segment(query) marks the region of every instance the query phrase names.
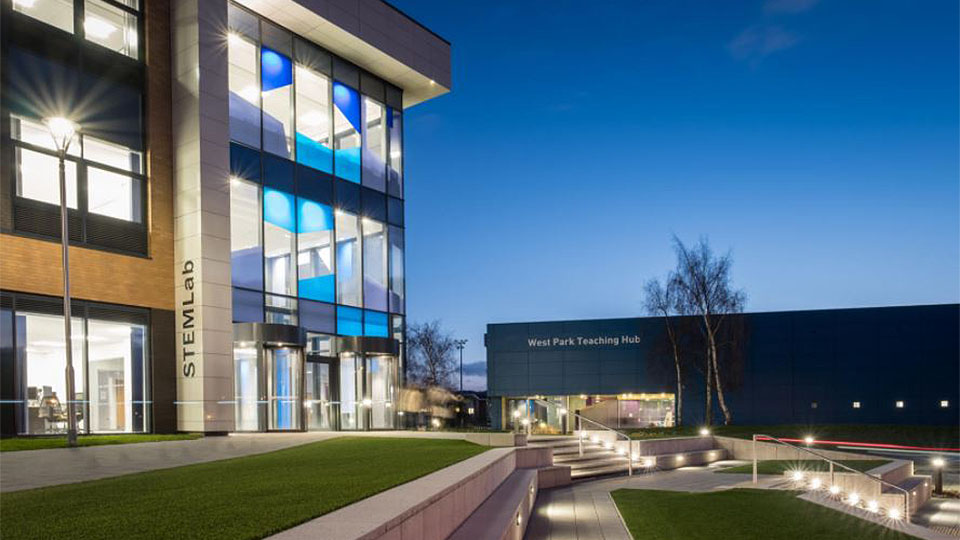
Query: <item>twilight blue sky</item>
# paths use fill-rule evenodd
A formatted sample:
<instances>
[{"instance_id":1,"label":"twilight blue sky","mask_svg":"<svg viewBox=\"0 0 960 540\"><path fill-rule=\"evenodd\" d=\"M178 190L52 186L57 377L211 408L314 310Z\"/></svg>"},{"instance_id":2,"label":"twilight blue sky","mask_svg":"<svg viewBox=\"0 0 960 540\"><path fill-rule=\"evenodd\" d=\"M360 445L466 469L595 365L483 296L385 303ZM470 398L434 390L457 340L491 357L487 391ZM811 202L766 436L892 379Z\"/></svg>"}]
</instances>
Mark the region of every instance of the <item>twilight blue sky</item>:
<instances>
[{"instance_id":1,"label":"twilight blue sky","mask_svg":"<svg viewBox=\"0 0 960 540\"><path fill-rule=\"evenodd\" d=\"M733 249L735 283L748 291L748 311L957 302L960 297L960 189L958 185L958 9L955 0L898 1L780 0L732 2L672 0L582 2L570 0L492 1L392 0L400 8L453 43L454 92L408 110L406 127L408 312L412 321L439 319L457 336L470 339L464 363L484 360L483 335L487 322L618 317L641 315L641 283L664 274L673 266L672 233L689 242L704 234L718 250ZM468 377L466 387L484 388L483 377Z\"/></svg>"}]
</instances>

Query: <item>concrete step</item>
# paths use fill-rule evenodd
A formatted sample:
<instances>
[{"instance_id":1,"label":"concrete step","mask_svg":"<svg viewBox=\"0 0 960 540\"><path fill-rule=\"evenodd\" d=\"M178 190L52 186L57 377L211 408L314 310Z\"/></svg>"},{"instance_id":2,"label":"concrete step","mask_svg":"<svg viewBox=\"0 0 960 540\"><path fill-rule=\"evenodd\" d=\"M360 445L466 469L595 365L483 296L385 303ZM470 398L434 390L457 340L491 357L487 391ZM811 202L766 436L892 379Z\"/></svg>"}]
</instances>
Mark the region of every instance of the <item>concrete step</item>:
<instances>
[{"instance_id":1,"label":"concrete step","mask_svg":"<svg viewBox=\"0 0 960 540\"><path fill-rule=\"evenodd\" d=\"M627 473L629 469L627 461L623 460L624 461L614 463L600 467L580 469L571 469L571 478L576 480L577 479L596 477Z\"/></svg>"},{"instance_id":2,"label":"concrete step","mask_svg":"<svg viewBox=\"0 0 960 540\"><path fill-rule=\"evenodd\" d=\"M538 473L536 469L517 469L507 477L504 481L460 526L448 539L455 540L471 540L481 538L522 538L532 510L538 488Z\"/></svg>"},{"instance_id":3,"label":"concrete step","mask_svg":"<svg viewBox=\"0 0 960 540\"><path fill-rule=\"evenodd\" d=\"M560 460L569 460L578 458L580 455L578 448L575 447L571 450L563 449L562 451L554 450L553 454L555 461ZM614 452L599 446L595 446L589 447L585 446L583 450L583 456L595 456L601 454L614 454Z\"/></svg>"},{"instance_id":4,"label":"concrete step","mask_svg":"<svg viewBox=\"0 0 960 540\"><path fill-rule=\"evenodd\" d=\"M556 463L570 466L572 470L588 469L598 467L617 462L627 463L626 457L613 454L610 455L604 455L593 457L586 457L568 461L554 462Z\"/></svg>"}]
</instances>

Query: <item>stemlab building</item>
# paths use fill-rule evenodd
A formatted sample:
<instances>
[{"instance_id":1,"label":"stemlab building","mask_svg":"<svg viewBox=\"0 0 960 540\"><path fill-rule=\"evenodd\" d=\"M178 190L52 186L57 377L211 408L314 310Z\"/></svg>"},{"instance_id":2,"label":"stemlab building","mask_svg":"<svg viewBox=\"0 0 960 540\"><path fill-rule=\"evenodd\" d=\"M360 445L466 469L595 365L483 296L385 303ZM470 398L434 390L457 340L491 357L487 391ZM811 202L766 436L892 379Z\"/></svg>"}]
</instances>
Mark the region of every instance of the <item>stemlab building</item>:
<instances>
[{"instance_id":1,"label":"stemlab building","mask_svg":"<svg viewBox=\"0 0 960 540\"><path fill-rule=\"evenodd\" d=\"M199 431L208 432L327 429L380 429L394 427L403 363L405 296L404 255L404 110L450 91L450 43L381 0L5 0L0 3L0 340L0 426L4 435L62 433L68 425L60 252L59 156L44 119L65 116L79 127L64 156L69 224L74 380L78 425L83 433Z\"/></svg>"},{"instance_id":2,"label":"stemlab building","mask_svg":"<svg viewBox=\"0 0 960 540\"><path fill-rule=\"evenodd\" d=\"M960 307L954 304L745 314L725 324L734 329L728 339L722 355L727 402L737 424L869 423L958 425L960 397ZM562 408L612 427L628 428L675 425L677 410L676 370L664 319L658 317L619 319L498 324L488 324L486 336L489 406L493 427L514 427L525 419L533 420L536 427L549 431L568 429L560 415ZM682 346L683 424L696 425L705 422L703 370L697 367L703 352L695 336ZM698 331L690 319L673 319L674 328ZM713 406L719 422L719 404Z\"/></svg>"}]
</instances>

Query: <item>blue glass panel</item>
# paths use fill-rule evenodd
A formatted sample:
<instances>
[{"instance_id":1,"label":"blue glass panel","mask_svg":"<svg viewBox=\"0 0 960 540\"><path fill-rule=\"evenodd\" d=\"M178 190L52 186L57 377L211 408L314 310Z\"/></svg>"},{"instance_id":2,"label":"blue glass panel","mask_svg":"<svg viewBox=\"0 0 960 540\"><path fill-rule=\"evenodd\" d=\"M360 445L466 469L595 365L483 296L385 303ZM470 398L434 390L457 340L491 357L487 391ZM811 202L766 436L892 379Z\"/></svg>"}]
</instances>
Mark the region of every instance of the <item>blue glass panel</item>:
<instances>
[{"instance_id":1,"label":"blue glass panel","mask_svg":"<svg viewBox=\"0 0 960 540\"><path fill-rule=\"evenodd\" d=\"M336 176L358 183L360 182L361 166L360 162L361 150L360 146L355 148L343 149L335 150L335 172Z\"/></svg>"},{"instance_id":2,"label":"blue glass panel","mask_svg":"<svg viewBox=\"0 0 960 540\"><path fill-rule=\"evenodd\" d=\"M301 198L299 199L298 233L305 233L332 230L334 226L334 221L332 207Z\"/></svg>"},{"instance_id":3,"label":"blue glass panel","mask_svg":"<svg viewBox=\"0 0 960 540\"><path fill-rule=\"evenodd\" d=\"M364 335L376 337L389 337L389 332L388 317L386 313L366 310L364 314Z\"/></svg>"},{"instance_id":4,"label":"blue glass panel","mask_svg":"<svg viewBox=\"0 0 960 540\"><path fill-rule=\"evenodd\" d=\"M342 240L337 242L336 259L337 272L341 277L341 281L346 282L353 277L355 268L354 259L354 247L356 239Z\"/></svg>"},{"instance_id":5,"label":"blue glass panel","mask_svg":"<svg viewBox=\"0 0 960 540\"><path fill-rule=\"evenodd\" d=\"M339 335L352 336L359 336L363 335L363 330L362 317L363 313L361 309L339 306L337 308L337 332Z\"/></svg>"},{"instance_id":6,"label":"blue glass panel","mask_svg":"<svg viewBox=\"0 0 960 540\"><path fill-rule=\"evenodd\" d=\"M269 188L264 188L264 218L265 222L275 225L292 232L295 231L295 221L294 200L294 196Z\"/></svg>"},{"instance_id":7,"label":"blue glass panel","mask_svg":"<svg viewBox=\"0 0 960 540\"><path fill-rule=\"evenodd\" d=\"M361 127L360 101L358 92L349 87L338 82L333 82L333 100L335 105L357 132L362 132Z\"/></svg>"},{"instance_id":8,"label":"blue glass panel","mask_svg":"<svg viewBox=\"0 0 960 540\"><path fill-rule=\"evenodd\" d=\"M325 145L311 139L297 131L296 136L296 151L297 161L303 164L328 173L333 173L333 151Z\"/></svg>"},{"instance_id":9,"label":"blue glass panel","mask_svg":"<svg viewBox=\"0 0 960 540\"><path fill-rule=\"evenodd\" d=\"M234 288L232 290L233 322L264 322L264 299L262 293Z\"/></svg>"},{"instance_id":10,"label":"blue glass panel","mask_svg":"<svg viewBox=\"0 0 960 540\"><path fill-rule=\"evenodd\" d=\"M292 84L292 65L289 58L266 47L261 47L261 77L262 91L265 92Z\"/></svg>"},{"instance_id":11,"label":"blue glass panel","mask_svg":"<svg viewBox=\"0 0 960 540\"><path fill-rule=\"evenodd\" d=\"M335 274L329 274L329 275L307 278L299 280L299 295L302 297L322 301L333 302L335 298Z\"/></svg>"}]
</instances>

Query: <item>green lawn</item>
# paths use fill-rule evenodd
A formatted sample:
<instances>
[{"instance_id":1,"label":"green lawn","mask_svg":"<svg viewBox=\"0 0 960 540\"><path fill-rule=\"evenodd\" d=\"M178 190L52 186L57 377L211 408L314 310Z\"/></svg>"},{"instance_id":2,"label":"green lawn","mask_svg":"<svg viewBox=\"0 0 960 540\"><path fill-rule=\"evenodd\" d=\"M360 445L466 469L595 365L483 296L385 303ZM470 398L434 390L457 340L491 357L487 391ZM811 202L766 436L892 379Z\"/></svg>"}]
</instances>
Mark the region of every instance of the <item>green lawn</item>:
<instances>
[{"instance_id":1,"label":"green lawn","mask_svg":"<svg viewBox=\"0 0 960 540\"><path fill-rule=\"evenodd\" d=\"M711 431L717 435L747 439L751 439L753 434L767 434L775 437L801 439L808 435L820 440L885 443L916 446L960 448L960 429L956 426L889 425L870 424L804 425L751 425L711 426ZM683 426L678 428L648 428L630 431L631 437L638 439L663 438L682 436L696 436L702 426Z\"/></svg>"},{"instance_id":2,"label":"green lawn","mask_svg":"<svg viewBox=\"0 0 960 540\"><path fill-rule=\"evenodd\" d=\"M350 438L345 437L290 448L270 453L80 483L2 494L3 538L199 538L210 539L261 538L483 452L486 448L462 441L431 439Z\"/></svg>"},{"instance_id":3,"label":"green lawn","mask_svg":"<svg viewBox=\"0 0 960 540\"><path fill-rule=\"evenodd\" d=\"M135 434L113 435L91 435L78 437L78 446L84 446L110 445L121 444L198 439L204 435L196 433L188 433L184 434ZM66 436L58 437L27 437L5 438L0 439L0 452L6 452L45 449L66 447Z\"/></svg>"},{"instance_id":4,"label":"green lawn","mask_svg":"<svg viewBox=\"0 0 960 540\"><path fill-rule=\"evenodd\" d=\"M758 474L771 475L781 475L785 472L798 470L803 471L829 471L829 463L818 460L760 460L758 464ZM891 462L887 460L842 460L838 462L857 471L864 472ZM753 464L749 464L721 469L715 472L723 473L752 474ZM850 472L844 469L837 467L834 472Z\"/></svg>"},{"instance_id":5,"label":"green lawn","mask_svg":"<svg viewBox=\"0 0 960 540\"><path fill-rule=\"evenodd\" d=\"M742 539L787 540L846 540L863 539L906 540L914 537L796 498L796 493L785 491L740 489L701 493L621 489L611 493L627 526L634 538L648 540L672 540L680 538L687 540L738 540Z\"/></svg>"}]
</instances>

